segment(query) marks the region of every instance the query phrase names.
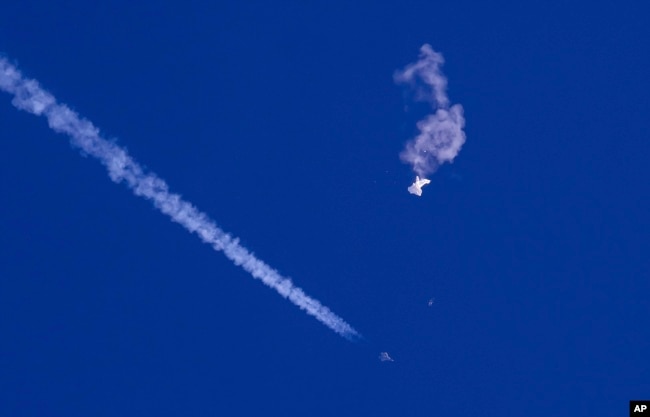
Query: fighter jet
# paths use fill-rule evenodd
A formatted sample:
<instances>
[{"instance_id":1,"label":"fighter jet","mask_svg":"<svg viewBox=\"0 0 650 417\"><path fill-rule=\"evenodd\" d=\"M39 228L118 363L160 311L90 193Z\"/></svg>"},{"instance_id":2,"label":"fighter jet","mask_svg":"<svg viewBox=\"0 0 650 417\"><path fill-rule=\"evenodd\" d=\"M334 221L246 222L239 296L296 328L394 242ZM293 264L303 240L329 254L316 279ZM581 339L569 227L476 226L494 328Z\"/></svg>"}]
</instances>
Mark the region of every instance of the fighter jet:
<instances>
[{"instance_id":1,"label":"fighter jet","mask_svg":"<svg viewBox=\"0 0 650 417\"><path fill-rule=\"evenodd\" d=\"M419 176L416 176L416 180L415 181L408 189L409 192L418 196L422 196L422 191L421 187L425 185L430 183L430 180L426 179L422 179L421 180Z\"/></svg>"}]
</instances>

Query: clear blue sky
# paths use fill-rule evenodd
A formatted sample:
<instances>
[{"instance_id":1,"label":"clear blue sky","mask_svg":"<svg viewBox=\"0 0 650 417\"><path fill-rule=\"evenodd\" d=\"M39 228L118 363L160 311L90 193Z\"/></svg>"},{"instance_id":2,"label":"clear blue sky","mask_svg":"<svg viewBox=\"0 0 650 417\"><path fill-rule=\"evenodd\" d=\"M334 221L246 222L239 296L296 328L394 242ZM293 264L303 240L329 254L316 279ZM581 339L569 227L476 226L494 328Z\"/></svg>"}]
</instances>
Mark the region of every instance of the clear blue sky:
<instances>
[{"instance_id":1,"label":"clear blue sky","mask_svg":"<svg viewBox=\"0 0 650 417\"><path fill-rule=\"evenodd\" d=\"M328 2L314 7L303 2L113 1L110 5L76 0L7 2L0 13L0 49L26 73L97 126L254 252L352 324L366 339L350 343L302 312L106 176L103 167L69 147L67 137L51 132L44 119L14 109L7 93L0 96L0 416L203 416L226 415L391 416L626 416L629 399L650 397L650 286L648 164L650 33L646 11L630 2L567 1L536 6L513 1L478 5L474 2ZM391 80L394 71L415 60L424 42L443 54L451 102L464 105L467 141L456 161L434 174L421 199L406 193L413 175L397 156L427 110ZM388 351L396 362L379 362L379 351Z\"/></svg>"}]
</instances>

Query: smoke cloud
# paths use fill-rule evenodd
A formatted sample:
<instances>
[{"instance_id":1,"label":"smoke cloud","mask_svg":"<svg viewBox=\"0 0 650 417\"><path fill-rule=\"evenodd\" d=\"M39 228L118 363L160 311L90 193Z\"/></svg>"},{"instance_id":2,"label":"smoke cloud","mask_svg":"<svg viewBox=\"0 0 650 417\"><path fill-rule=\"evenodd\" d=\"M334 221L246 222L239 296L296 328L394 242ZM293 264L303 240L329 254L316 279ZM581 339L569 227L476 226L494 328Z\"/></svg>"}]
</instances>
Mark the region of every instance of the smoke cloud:
<instances>
[{"instance_id":1,"label":"smoke cloud","mask_svg":"<svg viewBox=\"0 0 650 417\"><path fill-rule=\"evenodd\" d=\"M417 62L407 65L404 69L395 73L394 79L397 84L406 84L415 90L417 100L429 102L434 112L417 123L418 135L406 144L405 149L399 154L402 161L411 165L414 172L419 176L423 178L436 171L439 166L446 162L452 162L459 152L465 141L463 109L458 103L450 107L447 92L447 80L441 70L444 60L442 55L432 49L430 45L426 44L420 48L420 56Z\"/></svg>"},{"instance_id":2,"label":"smoke cloud","mask_svg":"<svg viewBox=\"0 0 650 417\"><path fill-rule=\"evenodd\" d=\"M271 288L338 334L349 340L354 340L361 337L349 324L315 299L309 296L289 279L282 276L279 272L260 260L247 249L240 244L238 239L223 231L205 214L201 212L191 204L183 200L180 195L170 192L166 183L155 174L146 171L123 149L112 142L102 138L98 129L89 121L81 117L64 104L58 103L54 96L40 87L37 81L24 78L18 69L4 58L0 57L0 89L14 96L11 103L17 108L46 118L51 129L69 136L72 144L84 153L97 159L105 166L111 179L118 183L123 182L136 195L151 201L157 209L198 237L217 251L223 252L228 259Z\"/></svg>"}]
</instances>

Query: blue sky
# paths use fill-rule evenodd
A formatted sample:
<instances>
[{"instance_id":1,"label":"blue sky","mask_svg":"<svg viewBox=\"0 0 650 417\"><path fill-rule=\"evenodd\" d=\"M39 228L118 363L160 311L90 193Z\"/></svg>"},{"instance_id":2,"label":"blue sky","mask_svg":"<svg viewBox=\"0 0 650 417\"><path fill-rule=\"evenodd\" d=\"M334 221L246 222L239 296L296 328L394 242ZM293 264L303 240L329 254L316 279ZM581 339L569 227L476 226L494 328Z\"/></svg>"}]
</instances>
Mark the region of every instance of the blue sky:
<instances>
[{"instance_id":1,"label":"blue sky","mask_svg":"<svg viewBox=\"0 0 650 417\"><path fill-rule=\"evenodd\" d=\"M50 131L45 120L13 108L9 94L0 94L0 192L0 414L12 416L338 415L483 416L624 415L629 399L650 397L648 275L648 144L646 131L650 38L645 11L630 1L605 4L577 1L535 6L511 1L477 7L473 2L331 2L317 6L294 2L113 2L105 6L74 0L53 3L38 0L4 5L0 20L0 50L22 70L112 138L256 254L353 325L365 338L352 344L307 315L109 178L99 163L72 150L65 136ZM454 163L440 167L420 199L405 191L414 176L398 155L430 108L393 82L393 72L416 60L423 43L444 54L449 98L464 107L467 141ZM380 351L388 351L395 362L379 362Z\"/></svg>"}]
</instances>

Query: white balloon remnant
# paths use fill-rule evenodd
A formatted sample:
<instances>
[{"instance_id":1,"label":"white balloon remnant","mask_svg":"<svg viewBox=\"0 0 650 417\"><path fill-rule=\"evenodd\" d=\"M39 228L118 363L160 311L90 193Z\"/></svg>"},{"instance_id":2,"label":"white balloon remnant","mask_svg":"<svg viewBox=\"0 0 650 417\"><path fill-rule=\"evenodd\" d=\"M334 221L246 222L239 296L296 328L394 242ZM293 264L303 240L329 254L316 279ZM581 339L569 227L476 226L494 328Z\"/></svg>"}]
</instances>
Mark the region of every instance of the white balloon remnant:
<instances>
[{"instance_id":1,"label":"white balloon remnant","mask_svg":"<svg viewBox=\"0 0 650 417\"><path fill-rule=\"evenodd\" d=\"M408 186L408 191L412 194L419 196L423 195L422 194L422 189L421 187L430 183L430 180L426 179L422 179L421 180L419 176L416 176L416 179L414 183L409 187Z\"/></svg>"}]
</instances>

